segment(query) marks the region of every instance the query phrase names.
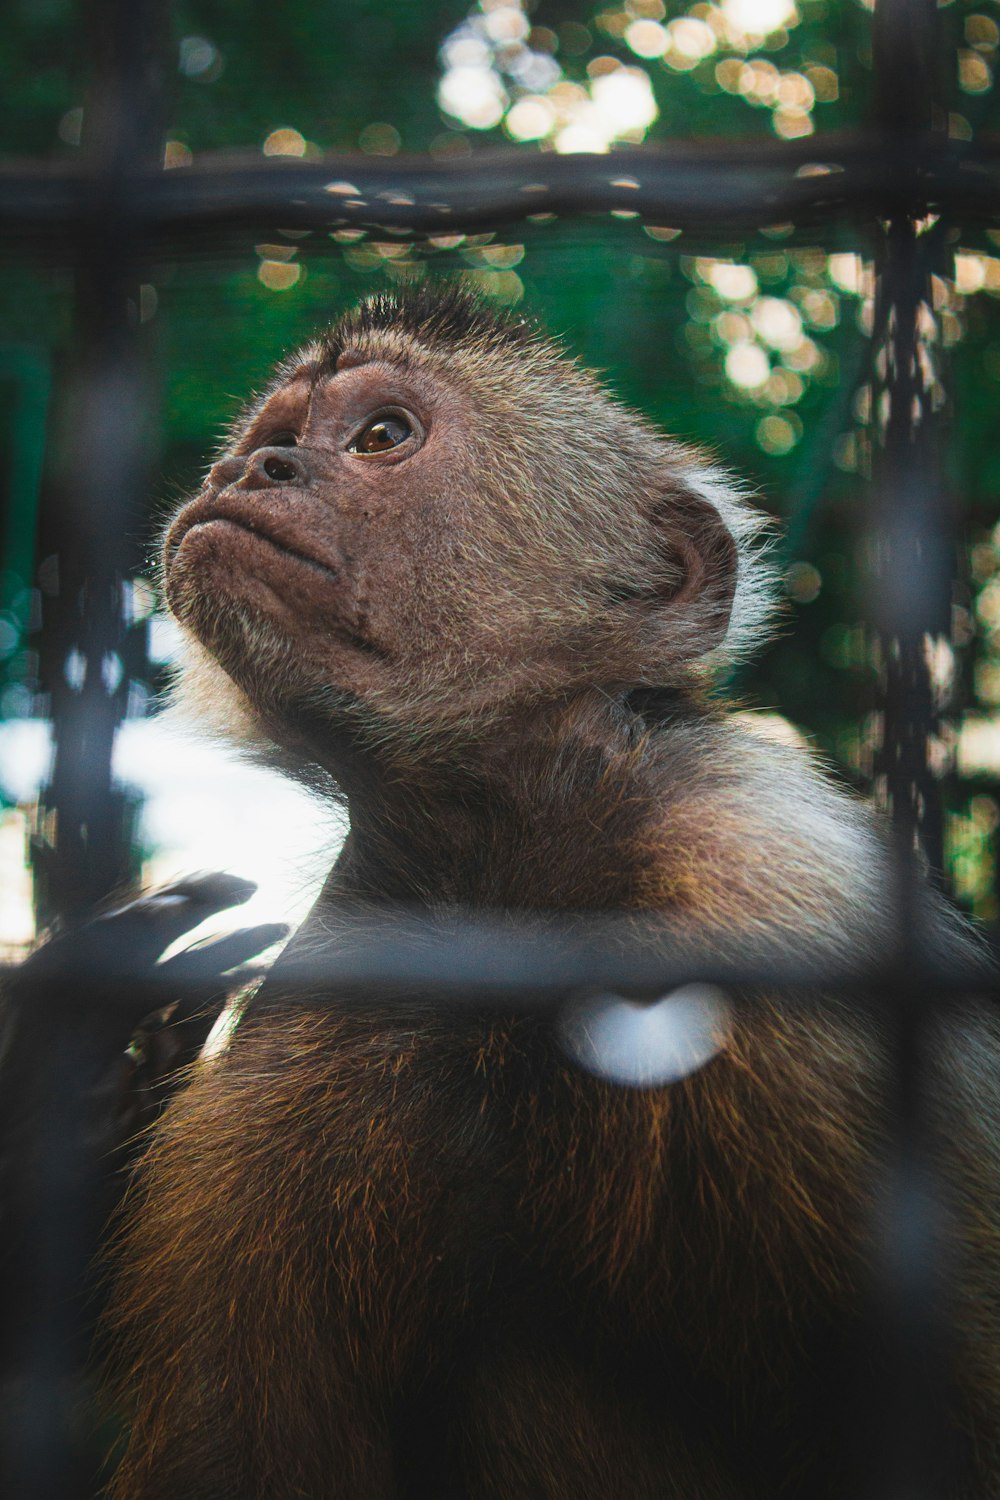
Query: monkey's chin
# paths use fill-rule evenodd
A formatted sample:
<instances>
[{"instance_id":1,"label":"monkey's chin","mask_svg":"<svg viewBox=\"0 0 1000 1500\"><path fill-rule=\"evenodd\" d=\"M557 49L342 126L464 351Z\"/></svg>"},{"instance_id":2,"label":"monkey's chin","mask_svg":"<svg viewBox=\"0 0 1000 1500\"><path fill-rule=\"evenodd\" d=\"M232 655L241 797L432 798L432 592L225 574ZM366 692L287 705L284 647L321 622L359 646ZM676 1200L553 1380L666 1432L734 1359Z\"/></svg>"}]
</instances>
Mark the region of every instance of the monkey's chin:
<instances>
[{"instance_id":1,"label":"monkey's chin","mask_svg":"<svg viewBox=\"0 0 1000 1500\"><path fill-rule=\"evenodd\" d=\"M167 602L187 637L192 638L238 688L258 716L271 722L283 718L292 704L319 698L330 691L331 680L351 694L363 686L355 680L361 667L367 677L373 668L367 654L330 631L323 641L303 641L293 628L287 606L267 588L249 586L222 569L212 570L212 577L178 563L171 569L166 581ZM188 663L182 663L180 676L185 677Z\"/></svg>"},{"instance_id":2,"label":"monkey's chin","mask_svg":"<svg viewBox=\"0 0 1000 1500\"><path fill-rule=\"evenodd\" d=\"M348 624L350 585L337 567L287 546L284 542L244 522L225 516L210 516L189 527L172 546L166 561L167 596L173 608L175 590L178 596L224 596L239 604L246 602L266 614L283 620L287 629L298 638L310 630L335 630L355 637L354 644L361 644Z\"/></svg>"}]
</instances>

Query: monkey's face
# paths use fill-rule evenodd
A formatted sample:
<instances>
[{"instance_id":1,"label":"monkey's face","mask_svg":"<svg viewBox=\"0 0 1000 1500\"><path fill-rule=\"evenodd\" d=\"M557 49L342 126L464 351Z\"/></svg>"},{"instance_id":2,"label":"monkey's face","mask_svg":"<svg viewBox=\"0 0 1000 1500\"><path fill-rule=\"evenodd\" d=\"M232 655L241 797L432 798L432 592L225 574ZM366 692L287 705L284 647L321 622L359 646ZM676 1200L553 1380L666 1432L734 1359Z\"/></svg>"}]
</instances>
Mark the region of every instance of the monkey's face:
<instances>
[{"instance_id":1,"label":"monkey's face","mask_svg":"<svg viewBox=\"0 0 1000 1500\"><path fill-rule=\"evenodd\" d=\"M230 451L214 465L201 492L181 509L165 537L164 569L169 606L253 701L342 695L393 716L460 716L499 692L514 694L542 670L551 679L570 624L579 583L553 577L552 558L540 556L537 530L515 503L516 479L505 479L505 454L492 417L437 371L344 355L323 375L309 362L258 407Z\"/></svg>"},{"instance_id":2,"label":"monkey's face","mask_svg":"<svg viewBox=\"0 0 1000 1500\"><path fill-rule=\"evenodd\" d=\"M202 492L181 509L166 536L163 570L173 612L271 724L288 719L296 705L323 710L362 705L380 722L417 728L470 725L585 685L648 681L684 638L685 614L699 618L704 651L724 632L734 575L732 542L713 507L690 492L674 449L551 346L513 352L506 347L430 348L389 332L381 343L307 348L251 413L231 448L211 469Z\"/></svg>"}]
</instances>

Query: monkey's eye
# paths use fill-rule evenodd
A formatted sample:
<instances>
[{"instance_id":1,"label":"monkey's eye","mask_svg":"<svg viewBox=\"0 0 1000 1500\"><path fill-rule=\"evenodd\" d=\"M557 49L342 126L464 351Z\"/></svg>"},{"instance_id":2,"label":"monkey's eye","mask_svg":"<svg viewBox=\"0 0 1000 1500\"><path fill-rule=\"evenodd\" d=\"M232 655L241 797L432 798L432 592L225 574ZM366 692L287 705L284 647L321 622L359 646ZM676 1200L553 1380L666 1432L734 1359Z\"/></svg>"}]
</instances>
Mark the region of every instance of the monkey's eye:
<instances>
[{"instance_id":1,"label":"monkey's eye","mask_svg":"<svg viewBox=\"0 0 1000 1500\"><path fill-rule=\"evenodd\" d=\"M269 437L267 441L263 446L272 447L291 447L297 445L297 435L293 432L289 430L283 430Z\"/></svg>"},{"instance_id":2,"label":"monkey's eye","mask_svg":"<svg viewBox=\"0 0 1000 1500\"><path fill-rule=\"evenodd\" d=\"M413 435L413 428L402 414L387 414L375 418L356 436L349 446L348 451L352 453L367 454L375 454L388 451L399 446Z\"/></svg>"}]
</instances>

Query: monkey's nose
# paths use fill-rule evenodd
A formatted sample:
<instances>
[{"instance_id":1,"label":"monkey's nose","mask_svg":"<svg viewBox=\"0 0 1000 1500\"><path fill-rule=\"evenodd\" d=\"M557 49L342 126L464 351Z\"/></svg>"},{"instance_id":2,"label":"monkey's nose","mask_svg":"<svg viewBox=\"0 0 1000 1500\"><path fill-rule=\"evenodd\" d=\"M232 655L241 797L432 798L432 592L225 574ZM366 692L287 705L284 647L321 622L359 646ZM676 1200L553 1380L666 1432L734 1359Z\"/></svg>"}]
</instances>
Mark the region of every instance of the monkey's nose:
<instances>
[{"instance_id":1,"label":"monkey's nose","mask_svg":"<svg viewBox=\"0 0 1000 1500\"><path fill-rule=\"evenodd\" d=\"M295 485L301 487L307 486L310 482L309 470L303 458L295 449L287 447L261 449L252 454L247 464L244 475L244 484L250 487L267 487L271 485Z\"/></svg>"}]
</instances>

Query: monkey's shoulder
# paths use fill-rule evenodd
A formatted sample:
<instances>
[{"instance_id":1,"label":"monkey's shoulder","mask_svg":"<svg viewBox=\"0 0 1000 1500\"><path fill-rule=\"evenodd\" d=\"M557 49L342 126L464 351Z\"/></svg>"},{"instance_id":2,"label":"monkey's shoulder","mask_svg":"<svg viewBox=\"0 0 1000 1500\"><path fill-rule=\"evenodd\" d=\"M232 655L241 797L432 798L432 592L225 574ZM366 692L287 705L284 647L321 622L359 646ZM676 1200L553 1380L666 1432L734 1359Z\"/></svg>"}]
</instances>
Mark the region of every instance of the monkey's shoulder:
<instances>
[{"instance_id":1,"label":"monkey's shoulder","mask_svg":"<svg viewBox=\"0 0 1000 1500\"><path fill-rule=\"evenodd\" d=\"M809 951L839 959L873 959L883 956L894 929L892 894L895 887L890 829L880 813L845 785L801 743L777 743L739 715L717 727L712 756L693 760L683 780L674 776L658 823L665 910L680 908L705 929L729 933L737 943L762 938L787 943L792 952ZM918 893L925 935L934 950L956 955L978 949L974 934L926 884Z\"/></svg>"}]
</instances>

